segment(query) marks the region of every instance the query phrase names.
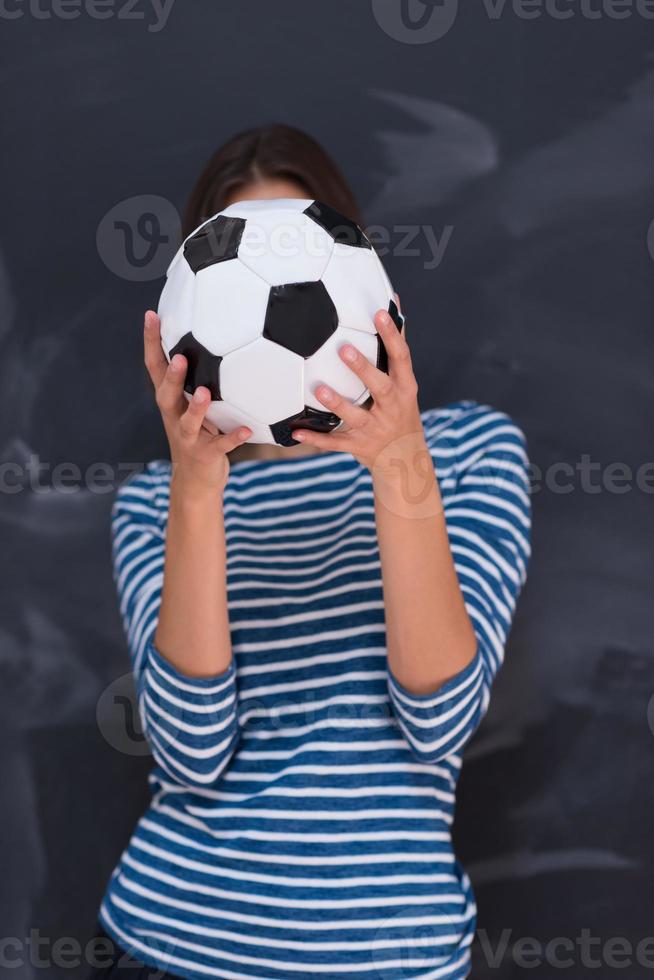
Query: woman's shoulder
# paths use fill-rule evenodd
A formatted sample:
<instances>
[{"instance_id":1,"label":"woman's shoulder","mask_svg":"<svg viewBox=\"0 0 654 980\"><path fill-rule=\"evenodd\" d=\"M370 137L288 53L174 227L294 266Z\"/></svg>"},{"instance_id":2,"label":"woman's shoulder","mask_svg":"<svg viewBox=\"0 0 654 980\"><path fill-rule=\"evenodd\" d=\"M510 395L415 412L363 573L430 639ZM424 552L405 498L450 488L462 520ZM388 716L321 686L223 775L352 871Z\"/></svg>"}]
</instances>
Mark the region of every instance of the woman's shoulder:
<instances>
[{"instance_id":1,"label":"woman's shoulder","mask_svg":"<svg viewBox=\"0 0 654 980\"><path fill-rule=\"evenodd\" d=\"M452 477L463 472L483 458L500 459L514 471L516 478L521 484L526 482L529 466L526 437L520 426L510 415L491 406L468 400L453 402L438 408L430 408L421 413L426 442L430 452L442 469L451 469Z\"/></svg>"},{"instance_id":2,"label":"woman's shoulder","mask_svg":"<svg viewBox=\"0 0 654 980\"><path fill-rule=\"evenodd\" d=\"M161 458L149 461L140 469L127 476L117 489L112 508L112 516L115 521L123 515L137 517L140 521L158 523L165 519L168 508L171 471L171 461Z\"/></svg>"},{"instance_id":3,"label":"woman's shoulder","mask_svg":"<svg viewBox=\"0 0 654 980\"><path fill-rule=\"evenodd\" d=\"M526 460L526 438L520 426L509 414L490 405L471 400L459 400L445 405L424 410L421 415L427 443L432 448L456 449L459 453L472 452L477 454L482 450L502 444L509 448L514 447L517 453Z\"/></svg>"},{"instance_id":4,"label":"woman's shoulder","mask_svg":"<svg viewBox=\"0 0 654 980\"><path fill-rule=\"evenodd\" d=\"M474 401L460 401L421 413L428 447L436 468L446 509L450 503L459 511L462 498L467 501L462 520L483 520L484 534L488 533L490 516L492 529L514 527L516 541L524 556L528 556L531 520L530 485L530 469L525 436L521 428L508 413Z\"/></svg>"}]
</instances>

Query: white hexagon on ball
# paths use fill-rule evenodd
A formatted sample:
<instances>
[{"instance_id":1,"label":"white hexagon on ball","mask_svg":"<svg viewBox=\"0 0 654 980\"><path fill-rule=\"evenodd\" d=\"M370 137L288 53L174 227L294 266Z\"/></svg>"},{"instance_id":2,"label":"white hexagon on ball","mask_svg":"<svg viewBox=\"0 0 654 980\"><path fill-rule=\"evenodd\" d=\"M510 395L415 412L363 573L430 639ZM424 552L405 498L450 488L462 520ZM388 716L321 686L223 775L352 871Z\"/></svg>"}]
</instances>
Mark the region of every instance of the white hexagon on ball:
<instances>
[{"instance_id":1,"label":"white hexagon on ball","mask_svg":"<svg viewBox=\"0 0 654 980\"><path fill-rule=\"evenodd\" d=\"M305 361L305 403L311 407L324 410L326 406L317 399L315 389L322 383L326 383L344 397L355 402L367 395L367 390L355 373L343 361L338 352L347 342L357 348L372 364L376 365L378 350L377 336L361 331L339 326L318 351Z\"/></svg>"},{"instance_id":2,"label":"white hexagon on ball","mask_svg":"<svg viewBox=\"0 0 654 980\"><path fill-rule=\"evenodd\" d=\"M245 441L253 443L265 443L271 441L271 434L269 426L260 422L242 410L236 408L227 402L221 401L211 401L205 416L206 420L215 426L223 433L229 433L244 425L251 429L252 435Z\"/></svg>"},{"instance_id":3,"label":"white hexagon on ball","mask_svg":"<svg viewBox=\"0 0 654 980\"><path fill-rule=\"evenodd\" d=\"M275 211L289 211L302 213L313 203L313 199L284 198L276 199L255 199L237 202L227 207L220 213L228 217L236 217L247 219L256 214Z\"/></svg>"},{"instance_id":4,"label":"white hexagon on ball","mask_svg":"<svg viewBox=\"0 0 654 980\"><path fill-rule=\"evenodd\" d=\"M189 330L189 326L192 322L195 290L196 284L194 275L185 262L176 267L173 274L169 273L160 297L158 307L158 313L161 319L161 339L164 350L168 351L177 344L181 337Z\"/></svg>"},{"instance_id":5,"label":"white hexagon on ball","mask_svg":"<svg viewBox=\"0 0 654 980\"><path fill-rule=\"evenodd\" d=\"M290 283L316 281L320 279L331 258L334 247L333 239L323 229L301 212L280 208L271 208L267 210L257 210L247 222L238 249L238 259L271 286Z\"/></svg>"},{"instance_id":6,"label":"white hexagon on ball","mask_svg":"<svg viewBox=\"0 0 654 980\"><path fill-rule=\"evenodd\" d=\"M283 420L301 411L304 407L303 392L303 358L264 337L226 355L221 364L220 375L221 397L236 408L241 410L260 422L270 424Z\"/></svg>"},{"instance_id":7,"label":"white hexagon on ball","mask_svg":"<svg viewBox=\"0 0 654 980\"><path fill-rule=\"evenodd\" d=\"M375 334L374 315L379 309L388 309L391 296L380 271L381 263L377 256L371 249L357 248L335 243L332 256L322 276L322 280L337 310L340 325Z\"/></svg>"},{"instance_id":8,"label":"white hexagon on ball","mask_svg":"<svg viewBox=\"0 0 654 980\"><path fill-rule=\"evenodd\" d=\"M196 276L193 311L193 336L212 353L223 356L261 337L270 290L266 283L235 258L209 266L199 271Z\"/></svg>"}]
</instances>

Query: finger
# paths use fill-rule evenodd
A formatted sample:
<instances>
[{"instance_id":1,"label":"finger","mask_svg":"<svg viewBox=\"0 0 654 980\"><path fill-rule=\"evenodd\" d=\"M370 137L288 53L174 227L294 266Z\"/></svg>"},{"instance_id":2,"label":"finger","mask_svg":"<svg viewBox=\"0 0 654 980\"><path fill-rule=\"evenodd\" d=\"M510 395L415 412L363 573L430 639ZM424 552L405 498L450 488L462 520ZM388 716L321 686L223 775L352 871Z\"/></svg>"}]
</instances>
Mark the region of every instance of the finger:
<instances>
[{"instance_id":1,"label":"finger","mask_svg":"<svg viewBox=\"0 0 654 980\"><path fill-rule=\"evenodd\" d=\"M386 350L388 356L390 376L400 384L410 383L414 378L410 352L405 336L397 327L394 321L387 311L381 310L375 315L374 322Z\"/></svg>"},{"instance_id":2,"label":"finger","mask_svg":"<svg viewBox=\"0 0 654 980\"><path fill-rule=\"evenodd\" d=\"M352 404L350 401L325 384L320 384L316 390L315 393L320 402L347 424L351 428L358 428L368 420L368 415L367 411L357 405Z\"/></svg>"},{"instance_id":3,"label":"finger","mask_svg":"<svg viewBox=\"0 0 654 980\"><path fill-rule=\"evenodd\" d=\"M307 429L296 429L291 432L292 438L304 444L309 445L321 450L343 452L349 451L349 443L345 435L339 435L335 432L327 433L322 433Z\"/></svg>"},{"instance_id":4,"label":"finger","mask_svg":"<svg viewBox=\"0 0 654 980\"><path fill-rule=\"evenodd\" d=\"M163 415L179 417L185 410L185 401L182 394L184 382L187 370L187 360L184 355L176 353L168 365L162 381L157 389L156 398L157 403Z\"/></svg>"},{"instance_id":5,"label":"finger","mask_svg":"<svg viewBox=\"0 0 654 980\"><path fill-rule=\"evenodd\" d=\"M179 425L181 434L184 439L190 442L195 442L203 425L205 414L211 402L211 394L209 390L206 386L198 386L195 391L180 419Z\"/></svg>"},{"instance_id":6,"label":"finger","mask_svg":"<svg viewBox=\"0 0 654 980\"><path fill-rule=\"evenodd\" d=\"M252 434L252 430L245 426L241 426L229 433L222 433L213 437L212 441L218 450L226 454L244 443Z\"/></svg>"},{"instance_id":7,"label":"finger","mask_svg":"<svg viewBox=\"0 0 654 980\"><path fill-rule=\"evenodd\" d=\"M390 395L393 390L393 383L388 375L371 364L363 354L349 343L339 349L339 354L347 365L363 383L373 397L374 401L381 402Z\"/></svg>"},{"instance_id":8,"label":"finger","mask_svg":"<svg viewBox=\"0 0 654 980\"><path fill-rule=\"evenodd\" d=\"M162 381L167 368L168 362L161 345L160 328L160 318L154 311L150 310L145 312L144 323L144 362L155 388L158 388Z\"/></svg>"}]
</instances>

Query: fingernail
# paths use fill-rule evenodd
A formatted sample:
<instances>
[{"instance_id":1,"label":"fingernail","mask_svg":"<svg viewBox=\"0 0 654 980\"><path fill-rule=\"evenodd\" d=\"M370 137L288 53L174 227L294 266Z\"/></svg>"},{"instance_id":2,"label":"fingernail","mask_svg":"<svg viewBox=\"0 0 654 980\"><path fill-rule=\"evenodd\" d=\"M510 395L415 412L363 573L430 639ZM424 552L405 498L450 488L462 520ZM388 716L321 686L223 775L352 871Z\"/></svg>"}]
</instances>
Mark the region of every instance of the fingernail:
<instances>
[{"instance_id":1,"label":"fingernail","mask_svg":"<svg viewBox=\"0 0 654 980\"><path fill-rule=\"evenodd\" d=\"M331 391L328 387L323 385L319 391L319 397L323 400L328 402L332 400L333 396Z\"/></svg>"},{"instance_id":2,"label":"fingernail","mask_svg":"<svg viewBox=\"0 0 654 980\"><path fill-rule=\"evenodd\" d=\"M356 352L354 348L348 345L346 345L343 350L343 354L346 360L350 361L354 361L356 357Z\"/></svg>"},{"instance_id":3,"label":"fingernail","mask_svg":"<svg viewBox=\"0 0 654 980\"><path fill-rule=\"evenodd\" d=\"M391 321L391 317L387 311L383 311L380 318L385 325L390 325Z\"/></svg>"},{"instance_id":4,"label":"fingernail","mask_svg":"<svg viewBox=\"0 0 654 980\"><path fill-rule=\"evenodd\" d=\"M193 397L194 401L199 402L204 401L204 393L202 389L198 388L194 391Z\"/></svg>"},{"instance_id":5,"label":"fingernail","mask_svg":"<svg viewBox=\"0 0 654 980\"><path fill-rule=\"evenodd\" d=\"M244 439L248 438L251 433L250 433L249 429L245 428L241 428L239 431L238 436L240 439Z\"/></svg>"},{"instance_id":6,"label":"fingernail","mask_svg":"<svg viewBox=\"0 0 654 980\"><path fill-rule=\"evenodd\" d=\"M304 439L304 435L300 432L292 432L292 438L293 438L301 443Z\"/></svg>"},{"instance_id":7,"label":"fingernail","mask_svg":"<svg viewBox=\"0 0 654 980\"><path fill-rule=\"evenodd\" d=\"M181 369L183 363L180 355L175 354L171 361L171 366L174 371L177 371Z\"/></svg>"}]
</instances>

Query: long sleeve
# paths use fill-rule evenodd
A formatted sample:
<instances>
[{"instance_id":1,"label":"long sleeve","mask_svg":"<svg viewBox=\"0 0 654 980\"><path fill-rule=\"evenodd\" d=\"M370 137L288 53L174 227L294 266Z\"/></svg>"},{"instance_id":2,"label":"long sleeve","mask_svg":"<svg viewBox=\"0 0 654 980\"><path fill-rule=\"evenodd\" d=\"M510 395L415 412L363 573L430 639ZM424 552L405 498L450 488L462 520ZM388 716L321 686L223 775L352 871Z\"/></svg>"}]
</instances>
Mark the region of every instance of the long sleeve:
<instances>
[{"instance_id":1,"label":"long sleeve","mask_svg":"<svg viewBox=\"0 0 654 980\"><path fill-rule=\"evenodd\" d=\"M461 403L448 424L425 425L425 434L439 479L450 546L464 600L478 644L471 663L435 691L418 696L405 689L389 670L389 692L396 718L415 756L422 762L433 763L462 750L477 728L488 707L492 684L501 663L518 596L525 580L530 550L530 506L527 457L523 432L504 414L473 403Z\"/></svg>"},{"instance_id":2,"label":"long sleeve","mask_svg":"<svg viewBox=\"0 0 654 980\"><path fill-rule=\"evenodd\" d=\"M211 678L186 677L164 658L153 642L162 596L168 492L168 463L156 460L147 464L145 471L125 481L117 492L111 516L113 574L135 679L141 723L156 762L172 780L182 785L205 786L214 783L228 764L238 741L237 699L235 670L232 662L227 670Z\"/></svg>"}]
</instances>

